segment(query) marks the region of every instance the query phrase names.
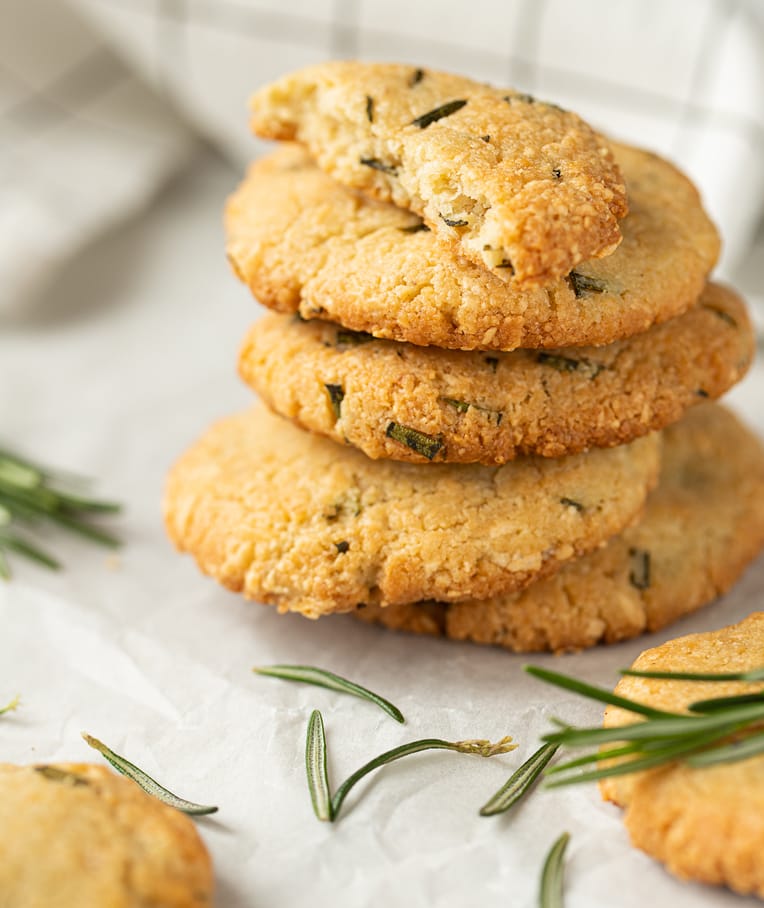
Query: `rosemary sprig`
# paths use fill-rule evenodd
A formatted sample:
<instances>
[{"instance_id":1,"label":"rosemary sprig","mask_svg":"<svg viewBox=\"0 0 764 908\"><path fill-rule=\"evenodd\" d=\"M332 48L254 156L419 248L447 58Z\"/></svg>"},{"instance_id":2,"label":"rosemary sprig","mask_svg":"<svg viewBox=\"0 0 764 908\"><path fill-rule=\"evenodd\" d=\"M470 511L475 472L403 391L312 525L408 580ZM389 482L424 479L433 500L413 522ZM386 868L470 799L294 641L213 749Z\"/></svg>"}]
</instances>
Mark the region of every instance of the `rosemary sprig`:
<instances>
[{"instance_id":1,"label":"rosemary sprig","mask_svg":"<svg viewBox=\"0 0 764 908\"><path fill-rule=\"evenodd\" d=\"M545 743L525 762L512 775L508 780L483 806L479 812L481 816L493 816L507 811L527 793L536 781L557 751L560 745L549 743Z\"/></svg>"},{"instance_id":2,"label":"rosemary sprig","mask_svg":"<svg viewBox=\"0 0 764 908\"><path fill-rule=\"evenodd\" d=\"M550 788L634 773L680 760L697 767L742 760L764 752L764 692L697 701L689 704L687 713L672 713L659 710L569 677L528 665L525 670L537 678L603 703L611 704L642 715L645 719L629 724L611 727L577 728L555 720L561 730L542 736L545 742L570 747L596 747L595 751L546 770L545 775L559 776L546 784ZM688 680L730 680L730 675L703 673L701 677L692 677ZM687 680L686 673L665 673L660 677ZM735 673L734 681L749 675L758 679L759 669L747 673ZM597 764L595 769L573 772L588 764ZM603 761L614 761L603 767L598 765ZM609 743L617 746L603 749Z\"/></svg>"},{"instance_id":3,"label":"rosemary sprig","mask_svg":"<svg viewBox=\"0 0 764 908\"><path fill-rule=\"evenodd\" d=\"M440 749L486 757L509 752L517 747L509 736L495 743L482 739L451 742L434 738L416 740L389 750L366 763L344 781L330 798L328 816L326 798L330 789L325 761L326 744L322 717L318 710L314 710L309 721L306 745L306 763L309 788L316 816L320 819L332 822L336 819L347 796L359 781L376 769L409 755L423 751Z\"/></svg>"},{"instance_id":4,"label":"rosemary sprig","mask_svg":"<svg viewBox=\"0 0 764 908\"><path fill-rule=\"evenodd\" d=\"M569 833L565 832L555 841L547 855L542 871L540 884L539 901L540 908L563 908L564 860L565 853L570 837Z\"/></svg>"},{"instance_id":5,"label":"rosemary sprig","mask_svg":"<svg viewBox=\"0 0 764 908\"><path fill-rule=\"evenodd\" d=\"M310 684L331 690L346 693L369 701L375 704L399 723L404 723L405 719L399 709L387 700L371 691L345 678L326 670L311 666L280 664L253 668L255 673L267 676Z\"/></svg>"},{"instance_id":6,"label":"rosemary sprig","mask_svg":"<svg viewBox=\"0 0 764 908\"><path fill-rule=\"evenodd\" d=\"M15 711L19 707L21 700L19 695L16 695L4 706L0 708L0 716L10 712Z\"/></svg>"},{"instance_id":7,"label":"rosemary sprig","mask_svg":"<svg viewBox=\"0 0 764 908\"><path fill-rule=\"evenodd\" d=\"M146 792L166 804L190 815L205 815L214 813L218 811L218 806L207 806L194 803L179 797L159 784L142 770L123 757L117 754L102 742L86 733L82 733L82 737L89 746L101 753L108 762L122 774L134 781Z\"/></svg>"},{"instance_id":8,"label":"rosemary sprig","mask_svg":"<svg viewBox=\"0 0 764 908\"><path fill-rule=\"evenodd\" d=\"M6 450L0 450L0 577L8 579L11 574L7 554L13 552L50 569L57 569L61 566L54 557L18 531L18 524L53 523L102 545L115 548L120 543L114 536L92 523L93 516L117 513L121 507L116 503L91 499L81 494L66 490L77 480L64 474L60 474L24 459Z\"/></svg>"}]
</instances>

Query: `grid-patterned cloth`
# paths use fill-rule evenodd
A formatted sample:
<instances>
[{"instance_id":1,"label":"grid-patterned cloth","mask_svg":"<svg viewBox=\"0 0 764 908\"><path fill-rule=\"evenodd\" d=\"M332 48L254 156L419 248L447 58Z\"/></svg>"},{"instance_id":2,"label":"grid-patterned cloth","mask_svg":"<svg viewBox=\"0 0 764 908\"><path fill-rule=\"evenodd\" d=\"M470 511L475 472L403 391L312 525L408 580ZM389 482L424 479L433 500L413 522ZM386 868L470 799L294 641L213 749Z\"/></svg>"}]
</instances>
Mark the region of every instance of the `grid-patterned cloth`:
<instances>
[{"instance_id":1,"label":"grid-patterned cloth","mask_svg":"<svg viewBox=\"0 0 764 908\"><path fill-rule=\"evenodd\" d=\"M764 206L764 3L754 0L504 0L191 0L5 0L5 28L0 31L0 121L7 136L0 149L6 176L0 189L0 273L9 303L50 272L50 265L104 226L148 197L191 140L179 121L208 136L241 167L259 148L247 131L246 101L253 88L291 69L335 56L390 60L450 69L552 99L577 111L605 132L657 150L673 159L697 181L725 239L722 272L738 264L747 251ZM132 72L139 72L155 96L138 84Z\"/></svg>"}]
</instances>

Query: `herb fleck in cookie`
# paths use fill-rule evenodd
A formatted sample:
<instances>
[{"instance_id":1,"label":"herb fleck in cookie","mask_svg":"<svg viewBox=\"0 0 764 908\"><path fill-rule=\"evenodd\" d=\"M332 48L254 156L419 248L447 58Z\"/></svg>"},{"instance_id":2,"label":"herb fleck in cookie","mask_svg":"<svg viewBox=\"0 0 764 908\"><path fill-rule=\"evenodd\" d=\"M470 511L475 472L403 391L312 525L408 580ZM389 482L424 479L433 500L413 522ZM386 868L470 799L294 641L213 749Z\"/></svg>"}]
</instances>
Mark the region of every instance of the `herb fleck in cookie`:
<instances>
[{"instance_id":1,"label":"herb fleck in cookie","mask_svg":"<svg viewBox=\"0 0 764 908\"><path fill-rule=\"evenodd\" d=\"M497 645L513 651L576 650L602 643L612 643L664 627L728 591L764 544L764 449L757 438L719 405L705 404L687 413L682 421L665 430L661 474L658 486L648 499L643 519L600 549L568 564L552 577L538 581L521 592L488 600L448 604L432 602L393 608L367 607L355 613L356 617L395 629Z\"/></svg>"},{"instance_id":2,"label":"herb fleck in cookie","mask_svg":"<svg viewBox=\"0 0 764 908\"><path fill-rule=\"evenodd\" d=\"M315 166L300 146L287 145L254 164L226 207L227 251L234 270L264 305L287 313L299 310L304 318L324 318L379 337L447 348L504 350L606 344L644 330L693 306L718 255L719 239L691 183L671 165L655 155L622 145L613 145L630 191L630 212L622 223L624 241L609 258L585 261L575 271L543 288L522 286L512 277L503 278L469 261L409 213L388 204L371 201L333 181Z\"/></svg>"},{"instance_id":3,"label":"herb fleck in cookie","mask_svg":"<svg viewBox=\"0 0 764 908\"><path fill-rule=\"evenodd\" d=\"M80 906L139 908L150 905L165 908L206 908L213 903L213 880L210 858L191 820L183 814L164 805L141 790L136 784L101 767L87 764L66 764L23 766L0 764L0 903L5 908L42 908Z\"/></svg>"},{"instance_id":4,"label":"herb fleck in cookie","mask_svg":"<svg viewBox=\"0 0 764 908\"><path fill-rule=\"evenodd\" d=\"M273 312L255 323L244 342L239 361L240 374L275 411L307 429L350 444L371 457L418 462L428 461L501 463L527 453L550 457L624 443L677 420L684 410L708 398L716 398L742 377L752 357L755 339L742 302L732 291L710 283L692 311L641 334L604 347L494 353L446 350L381 340L322 321L305 322ZM426 438L439 440L437 447L419 442Z\"/></svg>"},{"instance_id":5,"label":"herb fleck in cookie","mask_svg":"<svg viewBox=\"0 0 764 908\"><path fill-rule=\"evenodd\" d=\"M252 100L252 128L259 136L303 142L322 168L336 180L421 215L432 230L446 240L454 242L466 257L502 276L512 272L516 280L540 284L569 273L582 260L609 255L622 239L617 221L627 212L626 193L619 170L605 141L575 114L518 92L495 89L460 76L399 65L333 62L300 70L259 91Z\"/></svg>"},{"instance_id":6,"label":"herb fleck in cookie","mask_svg":"<svg viewBox=\"0 0 764 908\"><path fill-rule=\"evenodd\" d=\"M728 887L741 894L754 894L764 899L764 864L760 858L764 835L764 754L738 761L700 768L676 764L625 776L601 780L602 796L626 808L625 823L634 845L661 861L677 877ZM764 612L757 612L735 625L710 632L680 637L641 654L632 667L644 671L723 673L746 671L764 666ZM685 713L690 703L709 698L761 692L764 686L732 682L695 682L624 677L617 686L615 693L663 710ZM604 725L617 726L639 719L629 712L607 707Z\"/></svg>"},{"instance_id":7,"label":"herb fleck in cookie","mask_svg":"<svg viewBox=\"0 0 764 908\"><path fill-rule=\"evenodd\" d=\"M326 613L353 610L360 603L398 604L434 598L452 601L472 597L485 597L521 587L578 554L592 549L636 518L658 473L659 437L652 435L626 446L558 459L528 459L497 467L440 464L420 465L370 460L360 452L304 432L261 407L215 424L180 460L170 473L165 496L165 518L169 535L178 547L194 555L201 570L248 597L314 617ZM418 443L438 448L439 439L419 439Z\"/></svg>"}]
</instances>

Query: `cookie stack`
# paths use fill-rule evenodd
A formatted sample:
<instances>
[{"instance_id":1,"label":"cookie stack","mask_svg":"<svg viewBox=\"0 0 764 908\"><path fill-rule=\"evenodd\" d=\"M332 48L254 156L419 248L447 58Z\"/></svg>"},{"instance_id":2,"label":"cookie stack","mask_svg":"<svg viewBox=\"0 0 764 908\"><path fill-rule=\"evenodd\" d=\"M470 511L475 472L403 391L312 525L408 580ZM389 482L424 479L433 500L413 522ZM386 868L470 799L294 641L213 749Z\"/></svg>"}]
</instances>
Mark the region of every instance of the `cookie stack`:
<instances>
[{"instance_id":1,"label":"cookie stack","mask_svg":"<svg viewBox=\"0 0 764 908\"><path fill-rule=\"evenodd\" d=\"M334 63L303 70L261 90L253 100L253 130L284 144L252 167L226 208L229 259L237 275L272 312L254 324L241 348L239 371L267 405L217 424L173 467L165 499L167 529L178 548L192 553L203 571L252 598L313 617L346 611L389 626L526 650L565 650L619 640L668 623L726 591L764 544L764 454L758 441L729 414L707 400L717 398L743 376L753 355L753 338L743 302L732 290L706 282L718 254L718 238L691 183L669 163L648 152L605 140L574 114L527 95L493 89L458 76L398 65Z\"/></svg>"}]
</instances>

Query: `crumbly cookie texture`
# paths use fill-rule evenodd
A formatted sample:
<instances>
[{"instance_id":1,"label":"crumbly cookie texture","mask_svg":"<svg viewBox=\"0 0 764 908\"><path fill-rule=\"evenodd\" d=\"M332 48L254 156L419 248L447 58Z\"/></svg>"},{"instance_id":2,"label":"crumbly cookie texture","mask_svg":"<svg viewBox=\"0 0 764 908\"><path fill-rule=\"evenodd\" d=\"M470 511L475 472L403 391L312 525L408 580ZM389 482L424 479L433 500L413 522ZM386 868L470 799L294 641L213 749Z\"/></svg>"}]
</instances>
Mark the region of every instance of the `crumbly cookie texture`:
<instances>
[{"instance_id":1,"label":"crumbly cookie texture","mask_svg":"<svg viewBox=\"0 0 764 908\"><path fill-rule=\"evenodd\" d=\"M149 908L206 908L213 904L213 881L211 860L190 818L147 795L133 782L93 764L62 764L23 766L0 763L0 904L5 908Z\"/></svg>"},{"instance_id":2,"label":"crumbly cookie texture","mask_svg":"<svg viewBox=\"0 0 764 908\"><path fill-rule=\"evenodd\" d=\"M379 337L455 349L514 349L607 344L679 314L694 304L719 253L719 240L692 184L669 163L648 152L613 144L629 190L630 212L622 223L624 241L610 257L583 262L572 273L541 288L521 284L508 275L504 278L467 260L409 212L367 198L335 182L314 165L304 149L288 144L256 163L226 206L227 254L234 270L264 305L287 313L299 310L304 318L324 318Z\"/></svg>"},{"instance_id":3,"label":"crumbly cookie texture","mask_svg":"<svg viewBox=\"0 0 764 908\"><path fill-rule=\"evenodd\" d=\"M618 223L628 210L624 184L607 142L576 115L525 94L492 88L457 75L399 65L334 61L297 71L260 90L252 99L252 129L262 137L301 141L333 179L420 214L433 231L457 246L467 258L502 275L512 271L516 281L542 283L566 274L582 260L610 255L622 239Z\"/></svg>"},{"instance_id":4,"label":"crumbly cookie texture","mask_svg":"<svg viewBox=\"0 0 764 908\"><path fill-rule=\"evenodd\" d=\"M648 499L643 519L596 551L564 566L556 575L536 582L520 593L486 600L447 604L433 602L387 608L371 606L357 611L355 617L395 629L501 646L512 651L579 650L601 643L612 643L664 627L725 593L764 546L764 449L756 437L718 404L705 404L689 412L681 422L665 430L661 474L658 486Z\"/></svg>"},{"instance_id":5,"label":"crumbly cookie texture","mask_svg":"<svg viewBox=\"0 0 764 908\"><path fill-rule=\"evenodd\" d=\"M628 445L554 460L531 458L498 467L440 464L420 465L370 460L360 452L304 432L261 407L215 424L176 464L169 476L164 502L167 531L177 547L193 554L202 571L251 598L316 617L326 613L353 610L360 603L398 604L433 598L451 601L472 597L484 597L522 587L538 576L555 570L570 558L596 547L637 517L658 472L660 438L653 434Z\"/></svg>"},{"instance_id":6,"label":"crumbly cookie texture","mask_svg":"<svg viewBox=\"0 0 764 908\"><path fill-rule=\"evenodd\" d=\"M239 358L239 372L274 411L307 429L359 448L369 457L418 462L428 461L502 463L528 453L555 457L595 447L616 446L676 421L686 409L706 399L715 399L742 378L751 361L756 341L743 303L732 291L710 283L694 309L647 332L604 347L494 353L443 350L381 340L320 321L303 322L290 315L271 313L255 323L246 337ZM392 421L438 439L440 445L432 458L388 433Z\"/></svg>"},{"instance_id":7,"label":"crumbly cookie texture","mask_svg":"<svg viewBox=\"0 0 764 908\"><path fill-rule=\"evenodd\" d=\"M761 846L764 839L764 755L701 769L677 764L632 775L601 780L602 796L626 808L625 823L634 844L666 865L669 871L681 878L728 887L741 894L754 894L764 899L764 865L761 859ZM764 612L756 612L738 624L720 630L677 638L643 653L633 665L634 669L691 672L738 672L764 666ZM616 687L616 693L663 710L685 712L690 703L707 698L730 696L764 690L764 686L731 682L686 682L624 677ZM634 714L608 706L603 724L615 727L639 719Z\"/></svg>"}]
</instances>

